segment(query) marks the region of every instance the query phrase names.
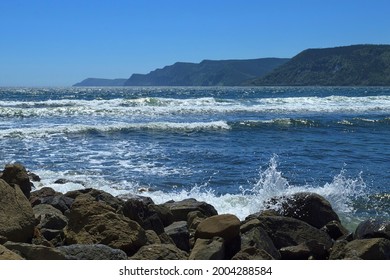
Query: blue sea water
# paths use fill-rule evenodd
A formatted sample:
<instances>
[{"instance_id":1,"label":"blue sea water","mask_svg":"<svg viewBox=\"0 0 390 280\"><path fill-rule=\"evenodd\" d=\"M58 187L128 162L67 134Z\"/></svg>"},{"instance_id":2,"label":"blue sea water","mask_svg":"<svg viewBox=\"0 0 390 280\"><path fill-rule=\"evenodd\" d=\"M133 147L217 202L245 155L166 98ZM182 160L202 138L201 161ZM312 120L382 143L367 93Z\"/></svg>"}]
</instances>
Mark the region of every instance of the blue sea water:
<instances>
[{"instance_id":1,"label":"blue sea water","mask_svg":"<svg viewBox=\"0 0 390 280\"><path fill-rule=\"evenodd\" d=\"M20 161L30 170L41 176L42 181L34 184L37 189L48 185L60 191L89 187L102 189L116 195L144 194L151 197L157 203L191 197L212 203L220 213L233 213L242 218L263 208L263 202L271 197L303 191L313 191L326 197L344 221L352 223L364 218L373 216L389 218L390 211L390 88L376 87L365 88L357 87L269 87L247 88L207 87L119 88L0 88L0 165ZM67 184L55 184L60 177L69 180Z\"/></svg>"}]
</instances>

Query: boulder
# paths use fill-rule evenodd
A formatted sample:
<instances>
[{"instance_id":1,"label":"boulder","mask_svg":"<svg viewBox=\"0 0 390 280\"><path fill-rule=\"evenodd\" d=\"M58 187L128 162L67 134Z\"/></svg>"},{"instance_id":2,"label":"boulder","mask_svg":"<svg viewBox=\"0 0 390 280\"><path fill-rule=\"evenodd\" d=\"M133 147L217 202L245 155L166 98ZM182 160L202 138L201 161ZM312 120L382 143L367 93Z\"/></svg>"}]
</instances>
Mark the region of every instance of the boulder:
<instances>
[{"instance_id":1,"label":"boulder","mask_svg":"<svg viewBox=\"0 0 390 280\"><path fill-rule=\"evenodd\" d=\"M67 259L72 260L127 260L127 256L125 252L121 250L112 248L108 246L101 244L75 244L73 245L57 247L57 249L65 255Z\"/></svg>"},{"instance_id":2,"label":"boulder","mask_svg":"<svg viewBox=\"0 0 390 280\"><path fill-rule=\"evenodd\" d=\"M321 244L314 240L312 240L293 246L285 247L280 249L280 253L283 260L302 260L315 259L319 260L319 259L323 260L327 258L328 256L328 252L323 244Z\"/></svg>"},{"instance_id":3,"label":"boulder","mask_svg":"<svg viewBox=\"0 0 390 280\"><path fill-rule=\"evenodd\" d=\"M333 209L330 203L324 198L318 194L305 192L300 192L287 197L286 196L274 198L267 202L268 206L271 207L274 205L278 205L277 212L284 216L289 217L295 218L303 221L317 228L321 228L327 224L332 221L336 221L340 222L339 217Z\"/></svg>"},{"instance_id":4,"label":"boulder","mask_svg":"<svg viewBox=\"0 0 390 280\"><path fill-rule=\"evenodd\" d=\"M162 243L158 235L157 235L155 231L151 230L145 230L145 234L146 234L147 241L145 245L156 244L160 244Z\"/></svg>"},{"instance_id":5,"label":"boulder","mask_svg":"<svg viewBox=\"0 0 390 280\"><path fill-rule=\"evenodd\" d=\"M211 239L214 237L221 237L225 240L228 241L233 239L240 235L240 220L236 216L229 214L218 215L209 217L200 222L196 230L195 234L195 238Z\"/></svg>"},{"instance_id":6,"label":"boulder","mask_svg":"<svg viewBox=\"0 0 390 280\"><path fill-rule=\"evenodd\" d=\"M273 260L274 258L264 250L253 247L245 247L244 249L240 250L237 254L233 256L232 260Z\"/></svg>"},{"instance_id":7,"label":"boulder","mask_svg":"<svg viewBox=\"0 0 390 280\"><path fill-rule=\"evenodd\" d=\"M173 223L164 229L166 233L174 242L177 247L182 250L188 252L190 251L189 237L189 233L186 221L179 221Z\"/></svg>"},{"instance_id":8,"label":"boulder","mask_svg":"<svg viewBox=\"0 0 390 280\"><path fill-rule=\"evenodd\" d=\"M236 216L229 214L218 215L209 217L200 222L195 232L195 240L199 238L206 239L211 239L214 237L219 237L223 238L225 242L224 244L226 249L225 252L225 256L228 260L235 255L239 251L241 247L240 228L240 220Z\"/></svg>"},{"instance_id":9,"label":"boulder","mask_svg":"<svg viewBox=\"0 0 390 280\"><path fill-rule=\"evenodd\" d=\"M154 230L157 234L161 234L164 230L164 224L156 211L150 209L150 205L141 200L137 199L130 199L123 203L122 209L123 215L130 219L135 221L141 225L144 229L149 230Z\"/></svg>"},{"instance_id":10,"label":"boulder","mask_svg":"<svg viewBox=\"0 0 390 280\"><path fill-rule=\"evenodd\" d=\"M140 250L128 259L132 260L188 260L188 253L181 250L174 245L170 244L153 244L151 245L147 245L140 248Z\"/></svg>"},{"instance_id":11,"label":"boulder","mask_svg":"<svg viewBox=\"0 0 390 280\"><path fill-rule=\"evenodd\" d=\"M354 233L354 239L378 238L385 238L390 239L390 220L378 219L368 219L368 220L361 222L356 229Z\"/></svg>"},{"instance_id":12,"label":"boulder","mask_svg":"<svg viewBox=\"0 0 390 280\"><path fill-rule=\"evenodd\" d=\"M214 207L211 205L205 202L200 202L195 199L191 198L176 202L174 201L170 201L163 204L165 206L172 212L174 221L187 221L187 214L193 211L199 211L203 214L208 217L213 216L218 214Z\"/></svg>"},{"instance_id":13,"label":"boulder","mask_svg":"<svg viewBox=\"0 0 390 280\"><path fill-rule=\"evenodd\" d=\"M9 164L5 166L5 168L2 173L1 179L2 179L12 186L14 185L18 185L22 191L24 195L28 198L30 197L31 187L32 189L32 184L30 181L28 173L24 166L20 164Z\"/></svg>"},{"instance_id":14,"label":"boulder","mask_svg":"<svg viewBox=\"0 0 390 280\"><path fill-rule=\"evenodd\" d=\"M139 248L145 244L147 240L145 232L137 222L131 220L119 213L116 213L114 208L103 200L97 200L89 194L83 194L77 196L72 206L68 215L69 220L65 230L66 244L104 244L116 249L120 249L124 251L129 255L134 254Z\"/></svg>"},{"instance_id":15,"label":"boulder","mask_svg":"<svg viewBox=\"0 0 390 280\"><path fill-rule=\"evenodd\" d=\"M21 242L30 242L33 236L34 228L36 223L33 210L28 200L21 190L18 185L11 186L0 178L0 234L10 241Z\"/></svg>"},{"instance_id":16,"label":"boulder","mask_svg":"<svg viewBox=\"0 0 390 280\"><path fill-rule=\"evenodd\" d=\"M280 253L276 248L271 239L268 235L266 231L261 227L261 222L257 219L253 219L241 225L241 248L252 247L264 251L274 259L280 259L281 257ZM260 255L263 256L263 254Z\"/></svg>"},{"instance_id":17,"label":"boulder","mask_svg":"<svg viewBox=\"0 0 390 280\"><path fill-rule=\"evenodd\" d=\"M267 233L273 242L276 248L279 249L284 247L293 246L312 240L316 240L319 244L323 244L328 251L332 246L333 242L329 235L319 229L312 226L307 223L300 220L288 217L276 216L267 216L261 217L261 216L257 218L260 222L262 227Z\"/></svg>"},{"instance_id":18,"label":"boulder","mask_svg":"<svg viewBox=\"0 0 390 280\"><path fill-rule=\"evenodd\" d=\"M23 260L23 258L18 254L8 249L2 245L0 245L0 260Z\"/></svg>"},{"instance_id":19,"label":"boulder","mask_svg":"<svg viewBox=\"0 0 390 280\"><path fill-rule=\"evenodd\" d=\"M61 193L59 192L57 192L53 189L49 187L43 187L43 188L31 192L30 195L29 200L32 205L33 206L41 204L40 199L44 197L54 196L57 195L61 195Z\"/></svg>"},{"instance_id":20,"label":"boulder","mask_svg":"<svg viewBox=\"0 0 390 280\"><path fill-rule=\"evenodd\" d=\"M390 240L383 238L373 238L369 239L359 239L348 242L344 241L336 242L331 251L329 259L354 259L377 260L390 260Z\"/></svg>"},{"instance_id":21,"label":"boulder","mask_svg":"<svg viewBox=\"0 0 390 280\"><path fill-rule=\"evenodd\" d=\"M211 239L205 239L199 238L197 239L193 248L190 253L189 260L224 260L225 258L225 251L224 242L223 238L219 237L215 237Z\"/></svg>"},{"instance_id":22,"label":"boulder","mask_svg":"<svg viewBox=\"0 0 390 280\"><path fill-rule=\"evenodd\" d=\"M66 260L66 256L60 251L54 248L49 247L40 245L29 244L25 243L17 243L8 241L3 245L8 249L18 253L19 255L28 260Z\"/></svg>"},{"instance_id":23,"label":"boulder","mask_svg":"<svg viewBox=\"0 0 390 280\"><path fill-rule=\"evenodd\" d=\"M333 240L336 240L340 238L345 238L351 233L338 221L332 221L328 223L323 227L322 226L321 230L328 234Z\"/></svg>"},{"instance_id":24,"label":"boulder","mask_svg":"<svg viewBox=\"0 0 390 280\"><path fill-rule=\"evenodd\" d=\"M68 192L63 195L67 198L70 198L74 200L76 198L80 195L87 194L91 196L95 201L99 202L103 202L108 205L112 207L115 211L115 212L119 212L121 209L124 203L124 201L104 191L96 189L90 188L86 188L88 189L84 189L73 191Z\"/></svg>"},{"instance_id":25,"label":"boulder","mask_svg":"<svg viewBox=\"0 0 390 280\"><path fill-rule=\"evenodd\" d=\"M69 210L74 200L74 199L66 196L59 192L54 191L53 189L48 187L45 187L41 189L31 193L30 202L33 207L37 205L43 204L47 204L50 205L64 213Z\"/></svg>"},{"instance_id":26,"label":"boulder","mask_svg":"<svg viewBox=\"0 0 390 280\"><path fill-rule=\"evenodd\" d=\"M49 229L60 230L64 228L67 224L68 219L63 215L61 211L48 204L40 204L38 205L33 207L35 218L39 220L38 228L44 228Z\"/></svg>"}]
</instances>

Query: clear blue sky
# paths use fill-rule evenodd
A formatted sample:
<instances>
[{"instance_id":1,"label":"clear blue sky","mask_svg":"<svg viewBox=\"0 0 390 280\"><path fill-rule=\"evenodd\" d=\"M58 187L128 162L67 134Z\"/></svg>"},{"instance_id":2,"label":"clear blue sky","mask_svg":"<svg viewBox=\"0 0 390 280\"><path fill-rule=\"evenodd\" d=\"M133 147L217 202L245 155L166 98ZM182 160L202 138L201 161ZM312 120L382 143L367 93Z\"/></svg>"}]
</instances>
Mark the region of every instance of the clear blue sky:
<instances>
[{"instance_id":1,"label":"clear blue sky","mask_svg":"<svg viewBox=\"0 0 390 280\"><path fill-rule=\"evenodd\" d=\"M146 73L178 61L199 62L204 59L241 59L271 57L291 57L305 49L348 45L365 43L370 44L390 44L390 0L384 0L186 0L109 0L105 1L93 0L0 0L0 86L69 86L88 77L109 78L127 78L133 73Z\"/></svg>"}]
</instances>

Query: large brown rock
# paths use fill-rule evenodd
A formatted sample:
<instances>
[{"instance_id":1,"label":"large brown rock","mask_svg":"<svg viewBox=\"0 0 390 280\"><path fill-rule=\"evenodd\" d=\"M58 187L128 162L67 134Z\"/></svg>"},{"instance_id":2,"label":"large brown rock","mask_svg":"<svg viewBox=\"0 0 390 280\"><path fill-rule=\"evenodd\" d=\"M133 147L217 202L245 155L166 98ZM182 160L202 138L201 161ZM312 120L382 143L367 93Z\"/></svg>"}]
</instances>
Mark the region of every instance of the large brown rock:
<instances>
[{"instance_id":1,"label":"large brown rock","mask_svg":"<svg viewBox=\"0 0 390 280\"><path fill-rule=\"evenodd\" d=\"M383 238L372 238L370 239L360 239L354 240L350 242L343 241L335 243L333 247L329 259L355 259L378 260L390 260L390 240Z\"/></svg>"},{"instance_id":2,"label":"large brown rock","mask_svg":"<svg viewBox=\"0 0 390 280\"><path fill-rule=\"evenodd\" d=\"M5 168L2 173L1 179L2 179L12 186L14 185L18 185L26 197L29 198L31 190L32 184L30 181L28 173L23 165L19 164L9 164L5 166Z\"/></svg>"},{"instance_id":3,"label":"large brown rock","mask_svg":"<svg viewBox=\"0 0 390 280\"><path fill-rule=\"evenodd\" d=\"M147 240L145 232L138 223L125 217L121 213L116 213L114 208L102 200L97 200L89 194L83 194L77 196L70 210L68 217L69 219L67 227L65 228L66 244L104 244L114 248L123 250L129 255L134 254L139 248L145 244Z\"/></svg>"},{"instance_id":4,"label":"large brown rock","mask_svg":"<svg viewBox=\"0 0 390 280\"><path fill-rule=\"evenodd\" d=\"M208 217L213 216L218 214L214 207L211 205L205 202L201 202L196 200L196 199L191 198L180 201L170 201L163 204L164 206L168 207L173 215L174 222L175 221L187 221L187 217L188 213L195 211L199 211L204 215Z\"/></svg>"},{"instance_id":5,"label":"large brown rock","mask_svg":"<svg viewBox=\"0 0 390 280\"><path fill-rule=\"evenodd\" d=\"M276 216L259 216L258 218L263 228L267 233L273 242L273 243L277 249L290 246L294 246L308 241L315 240L320 244L323 244L327 250L331 248L333 242L329 235L319 229L312 226L307 223L300 220L288 217Z\"/></svg>"},{"instance_id":6,"label":"large brown rock","mask_svg":"<svg viewBox=\"0 0 390 280\"><path fill-rule=\"evenodd\" d=\"M207 218L200 222L196 230L195 234L195 238L210 239L214 237L222 237L226 242L233 239L240 235L240 220L236 216L229 214L221 214L223 215L218 215Z\"/></svg>"},{"instance_id":7,"label":"large brown rock","mask_svg":"<svg viewBox=\"0 0 390 280\"><path fill-rule=\"evenodd\" d=\"M36 223L32 207L26 197L20 189L18 185L11 186L0 178L0 235L6 237L8 241L23 242L30 242L33 236L34 231L34 227Z\"/></svg>"},{"instance_id":8,"label":"large brown rock","mask_svg":"<svg viewBox=\"0 0 390 280\"><path fill-rule=\"evenodd\" d=\"M206 239L211 239L215 237L220 237L224 239L225 251L225 258L230 259L241 249L240 220L236 216L229 214L218 215L209 217L200 222L195 232L195 240L199 238Z\"/></svg>"},{"instance_id":9,"label":"large brown rock","mask_svg":"<svg viewBox=\"0 0 390 280\"><path fill-rule=\"evenodd\" d=\"M151 245L147 245L140 248L138 252L129 258L133 260L188 260L188 253L181 250L174 245L170 244L153 244Z\"/></svg>"},{"instance_id":10,"label":"large brown rock","mask_svg":"<svg viewBox=\"0 0 390 280\"><path fill-rule=\"evenodd\" d=\"M270 205L278 205L279 207L277 210L281 215L298 219L303 221L317 228L321 228L327 224L332 221L336 221L341 222L337 214L333 209L330 203L323 197L314 193L304 192L301 193L297 193L287 197L280 197L274 198L267 202Z\"/></svg>"}]
</instances>

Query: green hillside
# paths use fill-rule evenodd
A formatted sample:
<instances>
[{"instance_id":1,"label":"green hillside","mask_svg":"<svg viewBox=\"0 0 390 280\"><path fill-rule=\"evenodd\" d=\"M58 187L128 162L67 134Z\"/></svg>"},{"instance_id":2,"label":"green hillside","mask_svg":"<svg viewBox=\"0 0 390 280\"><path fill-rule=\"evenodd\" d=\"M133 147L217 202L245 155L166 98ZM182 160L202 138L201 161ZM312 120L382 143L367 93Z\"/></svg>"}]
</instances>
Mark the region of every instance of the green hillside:
<instances>
[{"instance_id":1,"label":"green hillside","mask_svg":"<svg viewBox=\"0 0 390 280\"><path fill-rule=\"evenodd\" d=\"M247 83L249 85L305 86L311 86L315 85L324 86L390 86L390 45L354 45L352 46L318 49L308 49L298 54L289 61L276 69L267 75L253 80Z\"/></svg>"},{"instance_id":2,"label":"green hillside","mask_svg":"<svg viewBox=\"0 0 390 280\"><path fill-rule=\"evenodd\" d=\"M263 58L261 59L237 60L204 60L200 63L187 63L179 62L161 69L157 69L147 74L133 74L125 83L126 86L232 86L241 85L244 81L263 76L289 60L288 59L274 58Z\"/></svg>"}]
</instances>

